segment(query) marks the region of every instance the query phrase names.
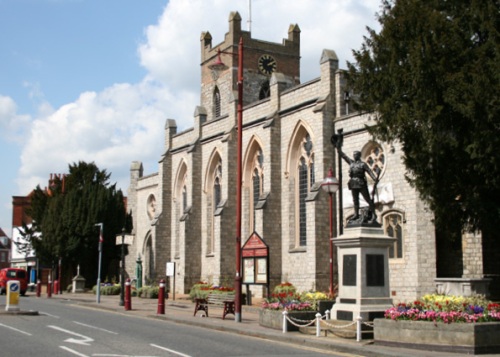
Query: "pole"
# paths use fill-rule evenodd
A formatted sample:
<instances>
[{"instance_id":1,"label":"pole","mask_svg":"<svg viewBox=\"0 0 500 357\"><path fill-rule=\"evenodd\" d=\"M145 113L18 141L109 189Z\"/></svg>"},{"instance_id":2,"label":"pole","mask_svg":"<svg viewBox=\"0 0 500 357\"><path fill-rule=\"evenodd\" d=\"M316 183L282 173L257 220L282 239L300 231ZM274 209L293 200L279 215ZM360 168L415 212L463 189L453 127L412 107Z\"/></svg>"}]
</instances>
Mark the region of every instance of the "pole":
<instances>
[{"instance_id":1,"label":"pole","mask_svg":"<svg viewBox=\"0 0 500 357\"><path fill-rule=\"evenodd\" d=\"M238 133L237 146L237 196L236 219L236 264L235 287L235 322L241 322L242 318L241 313L242 307L241 296L242 290L241 263L241 216L242 182L242 131L243 109L243 38L240 37L238 52L238 93L237 116L237 129Z\"/></svg>"},{"instance_id":2,"label":"pole","mask_svg":"<svg viewBox=\"0 0 500 357\"><path fill-rule=\"evenodd\" d=\"M124 309L128 311L129 309L130 311L132 307L131 290L131 283L129 278L127 278L127 280L125 283L126 290L125 294Z\"/></svg>"},{"instance_id":3,"label":"pole","mask_svg":"<svg viewBox=\"0 0 500 357\"><path fill-rule=\"evenodd\" d=\"M339 150L337 150L338 154L338 175L337 175L339 183L338 200L338 233L337 238L343 234L343 204L342 181L342 158ZM338 134L339 146L342 147L343 139L343 129L339 129Z\"/></svg>"},{"instance_id":4,"label":"pole","mask_svg":"<svg viewBox=\"0 0 500 357\"><path fill-rule=\"evenodd\" d=\"M101 274L101 268L102 254L103 234L103 223L99 223L95 225L100 227L99 243L98 248L99 257L98 260L98 273L97 282L96 297L96 301L99 305L100 301L100 294Z\"/></svg>"},{"instance_id":5,"label":"pole","mask_svg":"<svg viewBox=\"0 0 500 357\"><path fill-rule=\"evenodd\" d=\"M121 282L120 297L119 306L124 306L124 295L125 285L124 287L125 279L125 273L124 275L125 269L125 265L124 244L125 232L125 228L122 228L122 235L121 256L121 273L120 284Z\"/></svg>"},{"instance_id":6,"label":"pole","mask_svg":"<svg viewBox=\"0 0 500 357\"><path fill-rule=\"evenodd\" d=\"M62 259L63 258L59 257L58 268L59 272L58 273L58 277L59 287L58 285L59 290L59 294L62 294L62 263Z\"/></svg>"},{"instance_id":7,"label":"pole","mask_svg":"<svg viewBox=\"0 0 500 357\"><path fill-rule=\"evenodd\" d=\"M333 240L332 242L333 234L333 193L329 192L329 223L330 227L329 242L329 259L330 257L329 264L329 297L332 298L334 297L333 270L333 252L334 254L333 245Z\"/></svg>"}]
</instances>

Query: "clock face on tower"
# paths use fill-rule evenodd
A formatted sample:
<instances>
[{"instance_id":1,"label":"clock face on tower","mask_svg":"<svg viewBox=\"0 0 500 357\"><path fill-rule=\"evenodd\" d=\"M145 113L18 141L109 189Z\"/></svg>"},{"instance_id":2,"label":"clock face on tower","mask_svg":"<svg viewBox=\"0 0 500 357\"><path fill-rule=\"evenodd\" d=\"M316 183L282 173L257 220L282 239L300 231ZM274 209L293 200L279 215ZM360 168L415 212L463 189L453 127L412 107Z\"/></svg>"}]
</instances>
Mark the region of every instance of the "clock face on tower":
<instances>
[{"instance_id":1,"label":"clock face on tower","mask_svg":"<svg viewBox=\"0 0 500 357\"><path fill-rule=\"evenodd\" d=\"M275 59L270 55L265 54L260 57L258 61L258 67L261 72L262 73L266 75L270 75L276 70L277 64Z\"/></svg>"}]
</instances>

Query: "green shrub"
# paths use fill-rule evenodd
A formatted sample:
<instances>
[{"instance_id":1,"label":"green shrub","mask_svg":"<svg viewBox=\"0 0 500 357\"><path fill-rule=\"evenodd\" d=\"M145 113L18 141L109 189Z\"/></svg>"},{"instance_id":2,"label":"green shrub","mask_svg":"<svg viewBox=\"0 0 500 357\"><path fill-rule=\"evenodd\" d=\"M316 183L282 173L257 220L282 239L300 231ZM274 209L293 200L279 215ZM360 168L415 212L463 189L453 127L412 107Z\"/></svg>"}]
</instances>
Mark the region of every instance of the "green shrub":
<instances>
[{"instance_id":1,"label":"green shrub","mask_svg":"<svg viewBox=\"0 0 500 357\"><path fill-rule=\"evenodd\" d=\"M154 298L158 298L159 292L159 287L157 286L144 286L137 290L137 296L143 298L149 298L153 299Z\"/></svg>"},{"instance_id":2,"label":"green shrub","mask_svg":"<svg viewBox=\"0 0 500 357\"><path fill-rule=\"evenodd\" d=\"M121 289L119 284L116 284L112 285L101 285L100 290L100 294L103 295L119 295ZM94 285L92 289L93 294L97 294L97 285Z\"/></svg>"}]
</instances>

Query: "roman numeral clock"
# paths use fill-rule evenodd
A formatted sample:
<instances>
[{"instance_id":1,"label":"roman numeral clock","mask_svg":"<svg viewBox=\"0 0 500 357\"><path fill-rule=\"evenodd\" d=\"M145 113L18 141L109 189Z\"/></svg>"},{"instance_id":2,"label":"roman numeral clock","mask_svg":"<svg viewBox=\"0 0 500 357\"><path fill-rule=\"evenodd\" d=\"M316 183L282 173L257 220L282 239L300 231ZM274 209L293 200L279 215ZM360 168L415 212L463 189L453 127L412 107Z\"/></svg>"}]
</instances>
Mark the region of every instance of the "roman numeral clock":
<instances>
[{"instance_id":1,"label":"roman numeral clock","mask_svg":"<svg viewBox=\"0 0 500 357\"><path fill-rule=\"evenodd\" d=\"M258 62L258 66L259 70L261 73L269 76L275 71L277 67L277 62L271 55L265 54L259 58Z\"/></svg>"}]
</instances>

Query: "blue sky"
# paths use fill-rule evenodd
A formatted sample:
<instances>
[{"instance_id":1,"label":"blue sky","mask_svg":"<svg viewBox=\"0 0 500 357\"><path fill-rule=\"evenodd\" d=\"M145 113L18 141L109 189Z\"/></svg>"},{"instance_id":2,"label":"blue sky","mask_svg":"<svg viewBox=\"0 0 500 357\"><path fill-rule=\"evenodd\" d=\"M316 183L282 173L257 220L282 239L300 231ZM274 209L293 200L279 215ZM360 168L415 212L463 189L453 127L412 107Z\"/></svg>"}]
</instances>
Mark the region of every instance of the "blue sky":
<instances>
[{"instance_id":1,"label":"blue sky","mask_svg":"<svg viewBox=\"0 0 500 357\"><path fill-rule=\"evenodd\" d=\"M250 8L247 0L0 0L0 163L2 170L0 177L0 226L8 236L12 236L12 196L25 196L37 185L45 188L50 173L65 173L69 164L80 161L95 162L99 168L111 172L111 179L127 194L130 162L142 160L146 174L157 172L157 164L163 149L163 127L167 118L176 119L179 131L192 126L194 109L199 103L200 33L207 30L212 34L214 44L221 42L227 30L230 11L238 11L243 19L242 26L248 30L250 16L252 37L279 43L286 38L289 24L298 24L301 30L301 81L305 82L319 76L319 60L323 49L336 50L342 68L346 68L345 61L352 60L351 49L359 49L367 26L377 28L375 13L379 8L380 0L273 0L252 0Z\"/></svg>"}]
</instances>

